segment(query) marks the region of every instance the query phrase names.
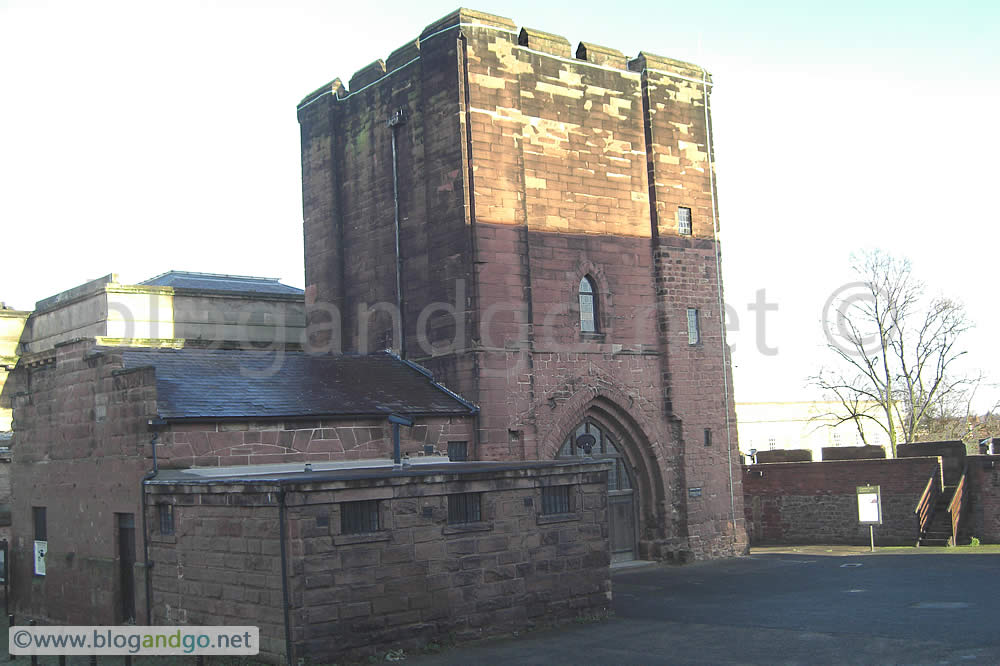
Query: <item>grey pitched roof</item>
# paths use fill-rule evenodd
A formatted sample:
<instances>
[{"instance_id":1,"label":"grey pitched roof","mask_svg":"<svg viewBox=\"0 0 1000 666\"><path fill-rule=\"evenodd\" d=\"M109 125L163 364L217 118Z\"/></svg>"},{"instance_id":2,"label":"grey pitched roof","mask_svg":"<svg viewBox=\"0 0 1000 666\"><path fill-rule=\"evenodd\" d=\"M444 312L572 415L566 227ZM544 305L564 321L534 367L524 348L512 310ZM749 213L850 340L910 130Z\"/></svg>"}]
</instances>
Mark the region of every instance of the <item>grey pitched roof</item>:
<instances>
[{"instance_id":1,"label":"grey pitched roof","mask_svg":"<svg viewBox=\"0 0 1000 666\"><path fill-rule=\"evenodd\" d=\"M286 351L127 348L120 350L126 368L153 366L156 373L158 414L166 419L310 417L332 417L356 415L417 414L450 415L474 413L478 409L436 382L426 370L386 352L369 355L320 356Z\"/></svg>"},{"instance_id":2,"label":"grey pitched roof","mask_svg":"<svg viewBox=\"0 0 1000 666\"><path fill-rule=\"evenodd\" d=\"M179 288L254 293L302 295L303 290L282 283L276 278L271 278L247 276L239 276L181 271L170 271L139 283L143 285L156 286L163 286Z\"/></svg>"}]
</instances>

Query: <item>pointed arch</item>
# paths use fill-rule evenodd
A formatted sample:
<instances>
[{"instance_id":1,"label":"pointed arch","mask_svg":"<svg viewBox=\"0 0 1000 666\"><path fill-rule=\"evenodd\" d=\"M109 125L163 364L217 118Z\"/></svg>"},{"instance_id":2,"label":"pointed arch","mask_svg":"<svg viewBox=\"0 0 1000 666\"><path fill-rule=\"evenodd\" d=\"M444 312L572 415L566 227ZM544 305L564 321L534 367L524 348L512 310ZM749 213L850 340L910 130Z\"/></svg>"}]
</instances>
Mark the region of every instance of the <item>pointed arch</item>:
<instances>
[{"instance_id":1,"label":"pointed arch","mask_svg":"<svg viewBox=\"0 0 1000 666\"><path fill-rule=\"evenodd\" d=\"M590 275L586 274L581 278L578 288L579 323L581 333L597 333L601 331L600 320L600 300L596 284Z\"/></svg>"},{"instance_id":2,"label":"pointed arch","mask_svg":"<svg viewBox=\"0 0 1000 666\"><path fill-rule=\"evenodd\" d=\"M566 437L587 419L594 421L618 442L622 457L627 461L638 496L639 518L639 533L655 538L666 528L667 484L662 472L663 467L659 459L664 447L651 441L631 407L635 400L615 388L603 387L580 391L556 408L552 426L539 444L538 451L540 459L550 460L556 457Z\"/></svg>"}]
</instances>

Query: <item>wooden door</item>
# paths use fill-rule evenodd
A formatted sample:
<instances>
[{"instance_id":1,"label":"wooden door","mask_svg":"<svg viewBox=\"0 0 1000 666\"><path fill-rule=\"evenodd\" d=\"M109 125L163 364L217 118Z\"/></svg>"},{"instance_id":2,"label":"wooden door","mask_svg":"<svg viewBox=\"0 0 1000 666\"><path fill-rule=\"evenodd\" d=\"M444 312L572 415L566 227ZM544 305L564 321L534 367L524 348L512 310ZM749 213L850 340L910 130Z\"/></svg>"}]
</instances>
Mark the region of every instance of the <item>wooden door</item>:
<instances>
[{"instance_id":1,"label":"wooden door","mask_svg":"<svg viewBox=\"0 0 1000 666\"><path fill-rule=\"evenodd\" d=\"M135 532L135 525L134 514L129 513L116 514L119 552L120 621L127 623L136 619L135 600L135 579L134 575L136 559Z\"/></svg>"},{"instance_id":2,"label":"wooden door","mask_svg":"<svg viewBox=\"0 0 1000 666\"><path fill-rule=\"evenodd\" d=\"M610 542L611 546L611 562L631 561L635 559L636 532L635 527L635 510L632 490L614 491L609 489L608 498Z\"/></svg>"}]
</instances>

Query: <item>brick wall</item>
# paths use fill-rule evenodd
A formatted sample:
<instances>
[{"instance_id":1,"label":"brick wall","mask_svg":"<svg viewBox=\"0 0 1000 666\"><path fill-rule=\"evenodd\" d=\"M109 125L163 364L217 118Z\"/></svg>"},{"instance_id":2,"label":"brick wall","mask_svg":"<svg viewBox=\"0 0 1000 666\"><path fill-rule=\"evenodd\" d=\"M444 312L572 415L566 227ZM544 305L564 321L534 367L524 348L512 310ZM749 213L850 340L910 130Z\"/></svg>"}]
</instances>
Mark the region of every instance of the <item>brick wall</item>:
<instances>
[{"instance_id":1,"label":"brick wall","mask_svg":"<svg viewBox=\"0 0 1000 666\"><path fill-rule=\"evenodd\" d=\"M821 450L822 461L872 459L886 459L886 452L883 446L870 445L868 446L823 447ZM933 455L929 452L922 455Z\"/></svg>"},{"instance_id":2,"label":"brick wall","mask_svg":"<svg viewBox=\"0 0 1000 666\"><path fill-rule=\"evenodd\" d=\"M509 19L461 10L425 28L420 41L354 75L349 96L338 81L307 97L300 106L306 247L306 282L314 324L336 306L348 348L387 344L388 322L361 331L357 315L376 301L395 302L391 134L384 121L398 108L406 108L406 124L397 130L406 348L450 387L481 406L475 456L486 460L552 459L564 437L585 418L602 417L633 437L622 446L640 486L640 550L649 557L736 554L745 547L737 448L731 390L725 400L730 364L722 337L706 105L701 68L644 53L629 67L623 54L589 44L574 61L566 39L515 26ZM597 285L599 332L592 335L579 331L578 287L585 274ZM676 219L679 205L692 209L692 236L679 236ZM701 329L698 344L688 344L687 309L697 309Z\"/></svg>"},{"instance_id":3,"label":"brick wall","mask_svg":"<svg viewBox=\"0 0 1000 666\"><path fill-rule=\"evenodd\" d=\"M775 449L777 450L759 451L756 454L756 463L762 464L766 463L789 462L812 462L812 451L808 449Z\"/></svg>"},{"instance_id":4,"label":"brick wall","mask_svg":"<svg viewBox=\"0 0 1000 666\"><path fill-rule=\"evenodd\" d=\"M288 567L289 621L294 657L322 662L364 656L394 648L412 649L436 640L477 638L606 610L610 602L605 463L506 466L452 465L421 473L380 473L367 478L339 479L314 475L307 481L193 484L163 480L150 486L149 520L155 522L158 503L174 505L175 535L153 537L153 599L166 610L161 622L188 624L255 624L261 627L263 657L278 661L285 653L282 605L279 506L284 495ZM341 502L378 500L380 530L365 534L341 534ZM482 493L482 521L467 525L448 524L448 493ZM541 486L569 485L572 500L570 514L541 516Z\"/></svg>"},{"instance_id":5,"label":"brick wall","mask_svg":"<svg viewBox=\"0 0 1000 666\"><path fill-rule=\"evenodd\" d=\"M968 462L967 481L970 494L967 517L962 530L963 534L979 538L984 543L1000 543L1000 455L974 455L967 458Z\"/></svg>"},{"instance_id":6,"label":"brick wall","mask_svg":"<svg viewBox=\"0 0 1000 666\"><path fill-rule=\"evenodd\" d=\"M951 441L925 442L902 444L898 445L896 455L900 458L919 456L940 456L942 460L945 485L956 485L966 465L966 448L964 442L957 440Z\"/></svg>"},{"instance_id":7,"label":"brick wall","mask_svg":"<svg viewBox=\"0 0 1000 666\"><path fill-rule=\"evenodd\" d=\"M941 475L939 458L922 458L761 464L745 466L743 482L745 512L752 544L869 544L869 527L859 525L856 486L880 485L884 524L875 527L875 545L916 545L919 532L914 510L931 476L935 475L940 485Z\"/></svg>"}]
</instances>

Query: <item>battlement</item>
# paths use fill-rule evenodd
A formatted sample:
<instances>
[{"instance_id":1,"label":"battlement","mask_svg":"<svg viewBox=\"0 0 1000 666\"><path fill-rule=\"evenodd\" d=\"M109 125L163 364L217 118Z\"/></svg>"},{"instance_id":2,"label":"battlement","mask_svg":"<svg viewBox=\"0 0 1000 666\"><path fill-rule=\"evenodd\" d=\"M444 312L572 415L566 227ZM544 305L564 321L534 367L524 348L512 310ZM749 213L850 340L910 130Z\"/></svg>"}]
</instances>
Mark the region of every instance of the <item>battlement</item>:
<instances>
[{"instance_id":1,"label":"battlement","mask_svg":"<svg viewBox=\"0 0 1000 666\"><path fill-rule=\"evenodd\" d=\"M580 40L574 50L570 41L564 36L526 27L518 28L512 19L474 10L461 8L425 27L418 38L395 50L385 59L378 59L354 73L346 89L339 78L309 94L299 103L299 109L325 95L343 98L372 84L420 58L421 42L441 37L449 31L467 27L490 29L511 34L515 37L517 46L564 59L587 62L597 66L636 72L653 70L690 79L712 81L709 72L698 65L641 51L635 58L628 58L619 50Z\"/></svg>"}]
</instances>

